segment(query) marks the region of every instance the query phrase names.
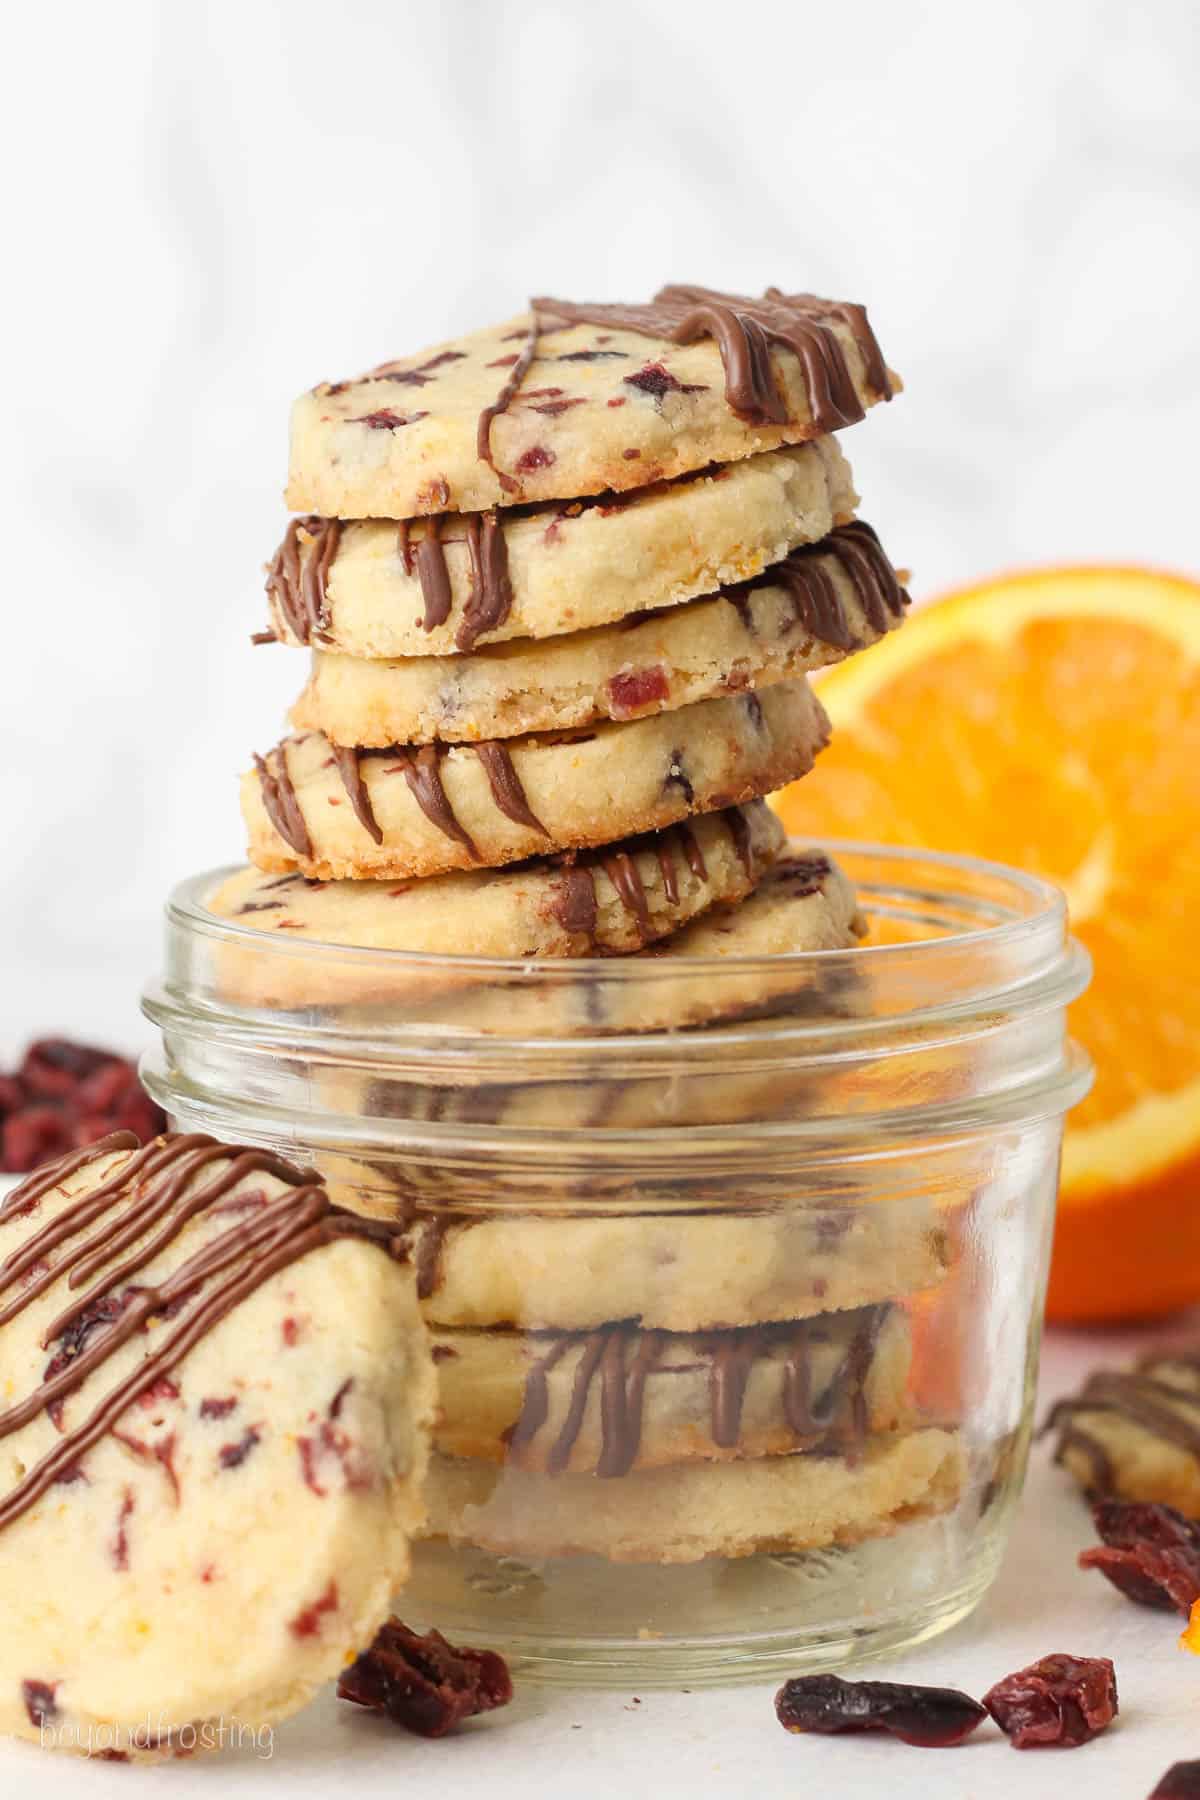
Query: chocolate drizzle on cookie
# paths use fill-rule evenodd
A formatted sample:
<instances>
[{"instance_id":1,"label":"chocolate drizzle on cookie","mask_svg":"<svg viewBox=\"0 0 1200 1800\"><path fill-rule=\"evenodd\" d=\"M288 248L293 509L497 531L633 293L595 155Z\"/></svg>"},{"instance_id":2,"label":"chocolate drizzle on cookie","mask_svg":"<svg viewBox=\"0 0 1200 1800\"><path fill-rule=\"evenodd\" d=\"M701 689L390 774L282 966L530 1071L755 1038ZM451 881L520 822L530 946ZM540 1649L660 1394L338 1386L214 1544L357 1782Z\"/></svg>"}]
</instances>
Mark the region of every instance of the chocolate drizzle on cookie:
<instances>
[{"instance_id":1,"label":"chocolate drizzle on cookie","mask_svg":"<svg viewBox=\"0 0 1200 1800\"><path fill-rule=\"evenodd\" d=\"M541 327L535 310L521 350L494 401L481 412L477 423L476 444L478 458L496 472L501 488L507 493L516 492L519 484L510 476L496 469L491 448L491 429L494 420L505 412L518 391L536 355Z\"/></svg>"},{"instance_id":2,"label":"chocolate drizzle on cookie","mask_svg":"<svg viewBox=\"0 0 1200 1800\"><path fill-rule=\"evenodd\" d=\"M779 588L787 592L794 612L789 629L800 629L819 641L847 652L862 648L901 619L910 601L870 524L857 519L836 529L817 543L799 547L758 576L722 589L721 593L736 609L743 627L754 636L751 597L756 589ZM837 564L852 587L872 637L857 636L829 568L830 559Z\"/></svg>"},{"instance_id":3,"label":"chocolate drizzle on cookie","mask_svg":"<svg viewBox=\"0 0 1200 1800\"><path fill-rule=\"evenodd\" d=\"M362 772L362 758L392 757L394 769L403 772L411 792L428 820L445 835L462 844L473 860L479 860L475 845L456 817L441 777L440 762L446 751L443 745L395 746L384 749L368 749L330 744L333 760L357 818L378 845L384 840ZM488 741L460 747L476 756L484 770L496 809L512 822L547 838L549 834L532 810L507 746L501 741Z\"/></svg>"},{"instance_id":4,"label":"chocolate drizzle on cookie","mask_svg":"<svg viewBox=\"0 0 1200 1800\"><path fill-rule=\"evenodd\" d=\"M0 1264L1 1323L7 1323L58 1282L82 1291L69 1301L44 1333L43 1348L57 1348L41 1383L28 1397L0 1413L0 1439L62 1404L136 1335L183 1314L147 1356L0 1499L0 1529L19 1517L111 1430L136 1400L182 1362L193 1347L275 1273L321 1246L347 1236L374 1243L399 1259L405 1254L395 1227L339 1210L309 1174L262 1150L237 1150L200 1134L155 1139L141 1150L121 1134L40 1172L11 1195L0 1210L0 1222L21 1215L90 1160L114 1152L128 1152L119 1168L32 1234ZM254 1173L265 1173L289 1185L276 1199L256 1195L257 1205L152 1286L135 1280L201 1213L216 1213L238 1183Z\"/></svg>"},{"instance_id":5,"label":"chocolate drizzle on cookie","mask_svg":"<svg viewBox=\"0 0 1200 1800\"><path fill-rule=\"evenodd\" d=\"M331 750L337 770L356 816L376 844L383 845L383 832L377 821L362 774L359 750L355 747L331 744Z\"/></svg>"},{"instance_id":6,"label":"chocolate drizzle on cookie","mask_svg":"<svg viewBox=\"0 0 1200 1800\"><path fill-rule=\"evenodd\" d=\"M735 1450L741 1441L748 1387L756 1364L770 1358L779 1368L781 1412L797 1450L821 1450L851 1458L856 1455L869 1429L866 1386L881 1330L890 1309L886 1304L863 1309L823 1388L814 1387L814 1353L831 1342L827 1323L819 1319L739 1328L680 1339L662 1330L644 1331L634 1322L616 1322L587 1332L555 1335L527 1372L520 1416L503 1436L511 1457L518 1461L545 1429L551 1417L550 1377L555 1367L573 1352L578 1352L564 1419L545 1455L546 1472L559 1475L569 1467L594 1392L599 1387L600 1449L593 1473L610 1478L626 1475L636 1461L642 1438L648 1378L707 1368L712 1442L723 1450ZM672 1345L686 1346L684 1361L667 1361Z\"/></svg>"},{"instance_id":7,"label":"chocolate drizzle on cookie","mask_svg":"<svg viewBox=\"0 0 1200 1800\"><path fill-rule=\"evenodd\" d=\"M441 761L445 751L442 745L428 744L419 747L399 746L387 753L396 758L411 793L427 819L446 837L461 844L472 861L479 862L479 853L473 840L458 819L444 787L441 774Z\"/></svg>"},{"instance_id":8,"label":"chocolate drizzle on cookie","mask_svg":"<svg viewBox=\"0 0 1200 1800\"><path fill-rule=\"evenodd\" d=\"M725 374L727 402L740 419L754 425L790 423L787 406L770 359L772 345L793 352L802 366L813 430L823 434L856 422L864 416L841 339L833 328L836 323L848 328L862 358L865 385L880 401L892 398L892 382L863 308L804 294L788 295L772 286L760 299L697 286L675 284L662 288L649 305L577 303L538 296L530 304L543 332L562 324L595 323L685 345L711 337L719 346Z\"/></svg>"},{"instance_id":9,"label":"chocolate drizzle on cookie","mask_svg":"<svg viewBox=\"0 0 1200 1800\"><path fill-rule=\"evenodd\" d=\"M327 589L330 568L337 553L342 528L341 521L313 515L292 520L267 570L266 591L292 637L302 645L328 640L330 624ZM301 548L301 533L309 540L307 550Z\"/></svg>"},{"instance_id":10,"label":"chocolate drizzle on cookie","mask_svg":"<svg viewBox=\"0 0 1200 1800\"><path fill-rule=\"evenodd\" d=\"M465 653L473 650L479 638L498 629L508 619L513 601L504 530L495 511L481 515L464 515L460 520L463 537L443 538L441 518L435 515L424 522L422 535L414 547L409 521L400 521L397 530L397 547L407 575L419 578L423 601L422 629L428 632L446 623L452 608L452 583L445 552L446 543L465 542L470 566L470 589L455 636L456 647Z\"/></svg>"},{"instance_id":11,"label":"chocolate drizzle on cookie","mask_svg":"<svg viewBox=\"0 0 1200 1800\"><path fill-rule=\"evenodd\" d=\"M451 611L452 599L451 583L441 538L441 520L437 515L427 521L424 533L416 547L413 559L421 587L424 605L422 628L429 632L445 623Z\"/></svg>"},{"instance_id":12,"label":"chocolate drizzle on cookie","mask_svg":"<svg viewBox=\"0 0 1200 1800\"><path fill-rule=\"evenodd\" d=\"M625 911L635 920L643 947L656 935L652 926L645 883L636 859L641 852L653 851L659 866L664 896L670 906L678 903L680 859L699 882L707 883L709 876L702 850L691 828L683 822L616 847L610 846L587 853L574 853L564 866L551 909L565 933L584 937L591 948L595 946L599 909L595 872L602 868ZM751 829L743 808L732 807L717 815L729 831L734 850L748 878L753 878L756 860Z\"/></svg>"},{"instance_id":13,"label":"chocolate drizzle on cookie","mask_svg":"<svg viewBox=\"0 0 1200 1800\"><path fill-rule=\"evenodd\" d=\"M1200 1388L1175 1385L1168 1379L1171 1367L1185 1367L1200 1375L1200 1357L1185 1353L1157 1352L1145 1358L1130 1372L1098 1371L1090 1376L1079 1394L1060 1400L1053 1408L1043 1429L1060 1433L1054 1459L1061 1464L1072 1450L1085 1457L1090 1471L1084 1485L1089 1497L1097 1498L1120 1493L1120 1473L1111 1451L1087 1422L1099 1415L1121 1420L1200 1461Z\"/></svg>"},{"instance_id":14,"label":"chocolate drizzle on cookie","mask_svg":"<svg viewBox=\"0 0 1200 1800\"><path fill-rule=\"evenodd\" d=\"M533 812L507 746L502 741L485 741L471 746L483 767L488 779L493 799L499 811L512 822L548 838L549 832Z\"/></svg>"},{"instance_id":15,"label":"chocolate drizzle on cookie","mask_svg":"<svg viewBox=\"0 0 1200 1800\"><path fill-rule=\"evenodd\" d=\"M303 813L287 766L285 745L281 745L268 752L266 759L256 754L254 760L259 779L263 805L272 825L283 840L299 857L312 859L313 848Z\"/></svg>"},{"instance_id":16,"label":"chocolate drizzle on cookie","mask_svg":"<svg viewBox=\"0 0 1200 1800\"><path fill-rule=\"evenodd\" d=\"M471 571L471 589L455 639L457 648L465 653L471 651L480 637L496 630L506 621L511 611L513 599L504 532L496 513L490 512L482 516L468 515L464 521Z\"/></svg>"}]
</instances>

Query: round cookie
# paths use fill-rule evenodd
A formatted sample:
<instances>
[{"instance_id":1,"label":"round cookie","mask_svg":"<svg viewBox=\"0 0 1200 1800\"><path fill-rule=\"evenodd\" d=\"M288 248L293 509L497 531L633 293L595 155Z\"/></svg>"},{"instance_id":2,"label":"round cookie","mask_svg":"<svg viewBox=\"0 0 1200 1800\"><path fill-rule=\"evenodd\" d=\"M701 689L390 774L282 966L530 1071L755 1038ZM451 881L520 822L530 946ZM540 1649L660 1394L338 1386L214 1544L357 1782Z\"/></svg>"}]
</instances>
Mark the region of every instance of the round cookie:
<instances>
[{"instance_id":1,"label":"round cookie","mask_svg":"<svg viewBox=\"0 0 1200 1800\"><path fill-rule=\"evenodd\" d=\"M1091 1500L1107 1499L1168 1504L1191 1518L1200 1518L1200 1357L1181 1349L1157 1351L1142 1359L1132 1371L1094 1371L1078 1395L1059 1401L1045 1427L1058 1433L1055 1459L1071 1473Z\"/></svg>"},{"instance_id":2,"label":"round cookie","mask_svg":"<svg viewBox=\"0 0 1200 1800\"><path fill-rule=\"evenodd\" d=\"M411 1275L392 1231L336 1209L314 1179L264 1152L233 1149L203 1137L163 1137L144 1147L122 1132L33 1175L0 1206L0 1313L5 1381L0 1522L7 1574L0 1611L0 1730L53 1748L145 1759L220 1745L238 1725L255 1731L295 1711L376 1632L408 1570L408 1538L423 1514L420 1492L435 1383Z\"/></svg>"},{"instance_id":3,"label":"round cookie","mask_svg":"<svg viewBox=\"0 0 1200 1800\"><path fill-rule=\"evenodd\" d=\"M557 300L534 300L531 313L377 367L358 379L322 384L298 399L292 410L287 504L291 510L342 519L397 519L623 490L823 435L863 418L867 406L891 397L894 386L862 307L769 289L761 299L669 286L647 306L576 306Z\"/></svg>"},{"instance_id":4,"label":"round cookie","mask_svg":"<svg viewBox=\"0 0 1200 1800\"><path fill-rule=\"evenodd\" d=\"M431 1016L490 1036L572 1037L656 1032L787 1013L844 1016L861 1011L853 982L839 963L799 961L803 954L853 949L865 928L853 886L831 857L792 841L737 904L721 902L644 949L629 967L563 970L550 991L533 993L516 979L508 986L460 987L429 1010ZM737 1052L731 1048L728 1067L736 1068ZM622 1078L633 1082L637 1072L629 1068Z\"/></svg>"},{"instance_id":5,"label":"round cookie","mask_svg":"<svg viewBox=\"0 0 1200 1800\"><path fill-rule=\"evenodd\" d=\"M913 1519L946 1512L958 1501L966 1475L966 1458L957 1433L933 1428L869 1438L858 1456L796 1455L638 1470L615 1482L580 1474L551 1476L434 1454L426 1490L430 1514L425 1535L530 1559L588 1554L630 1563L690 1563L710 1556L739 1557L761 1552L801 1551L855 1543L890 1532Z\"/></svg>"},{"instance_id":6,"label":"round cookie","mask_svg":"<svg viewBox=\"0 0 1200 1800\"><path fill-rule=\"evenodd\" d=\"M343 521L312 517L293 520L267 571L269 614L274 637L293 645L314 644L358 658L447 657L511 639L540 639L600 626L636 613L681 603L727 583L752 578L802 544L816 541L853 515L857 502L849 466L835 439L826 437L617 495L409 524L386 520Z\"/></svg>"},{"instance_id":7,"label":"round cookie","mask_svg":"<svg viewBox=\"0 0 1200 1800\"><path fill-rule=\"evenodd\" d=\"M568 734L551 734L466 746L397 747L387 751L337 753L321 733L287 738L242 779L242 803L251 860L265 870L296 870L320 878L435 875L453 869L501 865L559 848L585 848L673 824L691 815L753 799L806 773L829 737L828 717L803 677L764 691L717 698L673 712Z\"/></svg>"},{"instance_id":8,"label":"round cookie","mask_svg":"<svg viewBox=\"0 0 1200 1800\"><path fill-rule=\"evenodd\" d=\"M911 1347L907 1323L901 1311L883 1306L772 1326L698 1335L649 1332L624 1321L581 1335L536 1335L505 1331L435 1331L434 1353L439 1375L439 1420L434 1443L443 1455L478 1459L551 1474L590 1473L607 1478L675 1462L728 1460L811 1451L851 1455L866 1434L896 1429L902 1421Z\"/></svg>"},{"instance_id":9,"label":"round cookie","mask_svg":"<svg viewBox=\"0 0 1200 1800\"><path fill-rule=\"evenodd\" d=\"M603 719L624 720L683 707L725 693L762 688L843 660L901 622L908 599L870 526L858 522L837 529L819 544L802 548L741 587L648 615L542 642L515 641L466 657L411 657L390 662L315 651L310 679L290 715L294 727L321 730L336 744L382 747L397 743L475 740L582 727Z\"/></svg>"},{"instance_id":10,"label":"round cookie","mask_svg":"<svg viewBox=\"0 0 1200 1800\"><path fill-rule=\"evenodd\" d=\"M785 842L782 825L764 801L757 800L559 861L543 858L515 867L459 872L412 882L374 881L315 882L299 874L269 875L250 865L223 879L204 900L204 911L237 927L219 953L222 993L243 1003L282 1009L386 1002L393 1019L409 999L422 1013L441 1015L461 990L466 1004L486 1007L498 1030L521 1000L505 991L492 1007L494 973L407 966L399 956L394 969L360 959L323 957L319 947L335 945L357 950L500 959L558 959L631 952L675 931L717 903L728 906L751 892L767 873ZM586 1013L569 969L554 974L554 988L567 983L563 1017ZM830 878L829 892L843 908L854 899ZM274 939L269 956L255 943L261 934ZM545 1007L555 1009L554 995L545 992Z\"/></svg>"},{"instance_id":11,"label":"round cookie","mask_svg":"<svg viewBox=\"0 0 1200 1800\"><path fill-rule=\"evenodd\" d=\"M426 1318L439 1327L497 1327L574 1332L602 1327L616 1317L638 1321L644 1329L689 1333L795 1320L867 1306L925 1289L943 1278L951 1252L945 1215L935 1202L923 1200L840 1207L834 1194L825 1205L795 1205L783 1210L626 1212L614 1217L517 1214L512 1218L425 1217L413 1228L414 1256Z\"/></svg>"}]
</instances>

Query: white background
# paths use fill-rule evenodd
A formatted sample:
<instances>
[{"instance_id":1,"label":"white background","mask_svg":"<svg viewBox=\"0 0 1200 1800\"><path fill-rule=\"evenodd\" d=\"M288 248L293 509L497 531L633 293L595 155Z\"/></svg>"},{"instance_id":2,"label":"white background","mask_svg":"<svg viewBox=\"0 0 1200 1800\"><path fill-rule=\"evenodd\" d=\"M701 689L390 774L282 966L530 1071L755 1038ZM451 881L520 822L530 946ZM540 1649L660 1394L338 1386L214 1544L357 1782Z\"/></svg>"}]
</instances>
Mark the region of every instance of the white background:
<instances>
[{"instance_id":1,"label":"white background","mask_svg":"<svg viewBox=\"0 0 1200 1800\"><path fill-rule=\"evenodd\" d=\"M846 438L871 517L922 595L1018 561L1109 557L1195 564L1196 407L1200 388L1200 11L1191 0L1007 0L1006 5L643 0L481 0L219 0L156 4L15 7L6 15L4 373L4 615L0 643L0 806L8 851L0 892L0 1055L47 1027L142 1042L134 997L158 956L157 907L172 880L241 853L235 777L251 749L272 743L303 674L301 655L247 645L262 619L260 566L282 533L287 409L296 391L518 309L530 291L638 299L665 278L753 288L772 281L865 300L908 393Z\"/></svg>"}]
</instances>

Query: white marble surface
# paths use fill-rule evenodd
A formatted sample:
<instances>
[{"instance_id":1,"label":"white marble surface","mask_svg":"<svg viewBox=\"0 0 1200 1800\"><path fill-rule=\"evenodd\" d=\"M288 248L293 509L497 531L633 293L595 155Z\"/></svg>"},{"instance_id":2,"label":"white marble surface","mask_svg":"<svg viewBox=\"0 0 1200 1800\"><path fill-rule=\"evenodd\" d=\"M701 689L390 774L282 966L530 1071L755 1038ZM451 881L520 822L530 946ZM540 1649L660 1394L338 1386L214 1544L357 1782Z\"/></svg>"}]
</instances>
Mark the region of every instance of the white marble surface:
<instances>
[{"instance_id":1,"label":"white marble surface","mask_svg":"<svg viewBox=\"0 0 1200 1800\"><path fill-rule=\"evenodd\" d=\"M5 371L5 615L0 663L0 801L10 854L0 893L0 1054L46 1026L140 1040L134 994L157 957L157 904L173 878L240 852L234 777L251 747L270 743L300 676L299 658L247 646L261 617L259 565L280 535L287 404L299 388L516 308L530 290L637 297L666 277L755 286L771 279L866 299L909 392L847 438L871 516L922 593L1027 559L1115 557L1195 562L1193 425L1200 384L1200 273L1194 198L1200 166L1200 16L1191 0L1157 0L1140 8L1082 0L834 6L557 0L412 1L218 0L99 7L67 0L7 17Z\"/></svg>"}]
</instances>

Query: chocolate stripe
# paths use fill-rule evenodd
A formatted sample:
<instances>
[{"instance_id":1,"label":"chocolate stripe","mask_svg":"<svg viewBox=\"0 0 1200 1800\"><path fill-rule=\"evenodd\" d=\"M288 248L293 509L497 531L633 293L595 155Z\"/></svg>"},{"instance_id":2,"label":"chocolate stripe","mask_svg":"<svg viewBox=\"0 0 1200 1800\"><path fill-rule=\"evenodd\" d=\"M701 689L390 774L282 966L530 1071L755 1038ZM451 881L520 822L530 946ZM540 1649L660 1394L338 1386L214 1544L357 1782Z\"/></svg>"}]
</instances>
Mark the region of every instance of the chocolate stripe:
<instances>
[{"instance_id":1,"label":"chocolate stripe","mask_svg":"<svg viewBox=\"0 0 1200 1800\"><path fill-rule=\"evenodd\" d=\"M473 861L479 861L479 853L471 837L458 820L442 783L440 765L443 746L428 744L416 748L401 746L394 751L414 798L429 821L447 837L462 844Z\"/></svg>"},{"instance_id":2,"label":"chocolate stripe","mask_svg":"<svg viewBox=\"0 0 1200 1800\"><path fill-rule=\"evenodd\" d=\"M649 938L651 927L646 892L637 864L635 856L623 849L602 856L602 865L619 899L626 910L636 921L643 943Z\"/></svg>"},{"instance_id":3,"label":"chocolate stripe","mask_svg":"<svg viewBox=\"0 0 1200 1800\"><path fill-rule=\"evenodd\" d=\"M343 785L357 818L377 845L383 845L383 832L377 821L362 773L359 750L354 747L331 745L332 754Z\"/></svg>"},{"instance_id":4,"label":"chocolate stripe","mask_svg":"<svg viewBox=\"0 0 1200 1800\"><path fill-rule=\"evenodd\" d=\"M491 429L494 420L505 412L519 389L536 355L541 327L535 312L524 345L507 379L502 386L494 402L481 412L477 426L477 457L496 472L502 489L506 492L515 492L519 484L508 475L496 469L491 447Z\"/></svg>"},{"instance_id":5,"label":"chocolate stripe","mask_svg":"<svg viewBox=\"0 0 1200 1800\"><path fill-rule=\"evenodd\" d=\"M471 569L472 586L455 639L457 648L465 653L471 651L480 637L497 629L510 616L513 600L504 531L494 511L482 516L468 515L464 522Z\"/></svg>"},{"instance_id":6,"label":"chocolate stripe","mask_svg":"<svg viewBox=\"0 0 1200 1800\"><path fill-rule=\"evenodd\" d=\"M292 635L301 643L308 644L314 638L327 639L330 625L327 589L329 573L338 549L342 527L340 520L312 515L290 521L282 541L268 567L266 591L275 602ZM311 541L306 552L302 550L299 533L303 530Z\"/></svg>"},{"instance_id":7,"label":"chocolate stripe","mask_svg":"<svg viewBox=\"0 0 1200 1800\"><path fill-rule=\"evenodd\" d=\"M824 540L797 548L756 577L720 589L722 596L737 609L742 625L751 633L755 630L750 608L754 590L778 586L788 592L793 608L792 628L801 627L808 635L845 652L863 647L870 640L855 633L832 577L831 565L838 565L851 585L872 633L885 633L891 622L902 616L910 601L872 528L864 521L857 520L834 529Z\"/></svg>"},{"instance_id":8,"label":"chocolate stripe","mask_svg":"<svg viewBox=\"0 0 1200 1800\"><path fill-rule=\"evenodd\" d=\"M450 615L452 600L452 588L441 537L441 519L435 515L426 521L423 535L416 546L414 560L423 595L424 611L420 626L427 632L441 626Z\"/></svg>"},{"instance_id":9,"label":"chocolate stripe","mask_svg":"<svg viewBox=\"0 0 1200 1800\"><path fill-rule=\"evenodd\" d=\"M594 943L598 916L598 904L591 867L575 865L565 868L552 904L553 914L566 933L586 937L590 944Z\"/></svg>"},{"instance_id":10,"label":"chocolate stripe","mask_svg":"<svg viewBox=\"0 0 1200 1800\"><path fill-rule=\"evenodd\" d=\"M594 1385L599 1380L600 1447L593 1473L606 1478L623 1476L634 1466L643 1435L645 1394L648 1378L656 1372L665 1377L708 1367L711 1441L722 1449L735 1450L743 1436L746 1394L755 1364L781 1350L779 1407L797 1450L821 1450L853 1458L870 1428L866 1388L888 1305L862 1309L823 1389L814 1390L813 1354L830 1343L828 1322L822 1318L731 1329L688 1338L689 1361L664 1365L663 1356L674 1335L660 1330L644 1331L634 1322L614 1322L583 1333L549 1335L548 1348L528 1367L518 1419L501 1436L513 1456L529 1448L550 1421L549 1377L556 1366L573 1351L578 1352L564 1419L545 1459L549 1474L564 1473L581 1434Z\"/></svg>"},{"instance_id":11,"label":"chocolate stripe","mask_svg":"<svg viewBox=\"0 0 1200 1800\"><path fill-rule=\"evenodd\" d=\"M655 847L665 899L670 906L678 903L679 892L675 859L677 841L672 833L664 832L657 838Z\"/></svg>"},{"instance_id":12,"label":"chocolate stripe","mask_svg":"<svg viewBox=\"0 0 1200 1800\"><path fill-rule=\"evenodd\" d=\"M255 754L254 761L259 778L263 805L273 826L285 843L302 858L311 859L313 850L305 819L287 767L285 746L280 745L268 753L267 759Z\"/></svg>"},{"instance_id":13,"label":"chocolate stripe","mask_svg":"<svg viewBox=\"0 0 1200 1800\"><path fill-rule=\"evenodd\" d=\"M548 839L550 834L530 808L526 794L506 745L497 741L484 741L471 746L485 770L494 802L501 813L515 824L533 830Z\"/></svg>"}]
</instances>

